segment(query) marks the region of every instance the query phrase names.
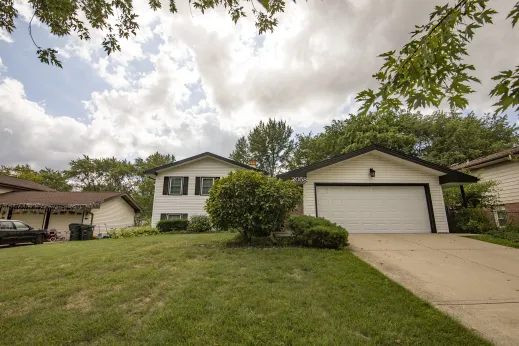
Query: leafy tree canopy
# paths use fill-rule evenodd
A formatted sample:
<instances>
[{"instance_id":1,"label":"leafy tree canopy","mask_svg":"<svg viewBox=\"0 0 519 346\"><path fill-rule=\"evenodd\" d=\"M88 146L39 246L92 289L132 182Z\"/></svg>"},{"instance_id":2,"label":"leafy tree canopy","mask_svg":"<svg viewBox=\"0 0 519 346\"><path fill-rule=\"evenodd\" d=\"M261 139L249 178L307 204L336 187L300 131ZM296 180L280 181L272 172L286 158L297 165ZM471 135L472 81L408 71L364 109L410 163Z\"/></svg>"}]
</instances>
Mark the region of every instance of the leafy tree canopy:
<instances>
[{"instance_id":1,"label":"leafy tree canopy","mask_svg":"<svg viewBox=\"0 0 519 346\"><path fill-rule=\"evenodd\" d=\"M29 34L32 39L31 28L32 20L36 17L40 22L49 27L51 34L60 37L74 34L82 40L89 40L91 30L101 30L106 34L102 43L103 48L107 54L121 50L119 40L128 38L136 35L139 28L138 19L139 15L135 12L132 0L116 0L112 1L98 0L29 0L33 10L33 16L29 25ZM252 13L255 18L256 26L260 34L274 29L278 23L276 15L285 9L285 0L188 0L190 6L198 10L203 14L207 11L222 6L227 10L230 17L235 23L241 18L246 16L244 5L248 2L252 4ZM16 26L15 20L18 16L18 12L14 6L14 0L0 0L0 28L12 33ZM63 67L57 56L57 49L39 47L33 38L33 42L37 49L37 55L41 62ZM161 0L149 0L149 7L155 11L161 9L162 5ZM186 0L169 0L169 10L172 14L177 12L177 2Z\"/></svg>"},{"instance_id":2,"label":"leafy tree canopy","mask_svg":"<svg viewBox=\"0 0 519 346\"><path fill-rule=\"evenodd\" d=\"M270 119L265 124L262 120L248 135L247 138L242 137L236 142L235 150L231 153L230 158L243 163L247 163L251 160L256 160L258 168L268 172L270 176L274 176L287 166L289 160L293 152L295 143L294 139L292 138L293 130L285 121L277 121L274 119Z\"/></svg>"},{"instance_id":3,"label":"leafy tree canopy","mask_svg":"<svg viewBox=\"0 0 519 346\"><path fill-rule=\"evenodd\" d=\"M28 165L17 165L12 167L6 166L0 166L0 174L8 175L14 177L31 181L41 184L59 191L71 191L72 187L68 182L66 174L64 172L47 168L38 171L34 170Z\"/></svg>"},{"instance_id":4,"label":"leafy tree canopy","mask_svg":"<svg viewBox=\"0 0 519 346\"><path fill-rule=\"evenodd\" d=\"M466 116L456 113L435 112L431 115L423 115L419 113L397 112L388 111L384 113L372 113L352 115L346 119L332 122L331 126L326 126L324 132L315 136L309 135L298 135L296 148L288 166L293 169L358 149L373 144L379 144L447 166L473 159L507 148L519 143L519 136L517 126L509 123L505 115L487 115L480 118L471 113Z\"/></svg>"},{"instance_id":5,"label":"leafy tree canopy","mask_svg":"<svg viewBox=\"0 0 519 346\"><path fill-rule=\"evenodd\" d=\"M468 55L468 48L480 27L493 24L493 19L497 11L489 6L490 0L459 0L454 3L435 7L429 18L429 22L423 25L417 25L412 33L411 40L398 51L394 50L381 54L384 63L378 72L372 76L380 83L377 90L368 89L358 93L356 100L361 103L360 113L366 114L373 109L383 112L400 109L405 104L409 110L425 107L438 108L445 101L452 110L465 110L468 106L467 95L474 92L473 83L482 83L475 75L475 66L466 63L465 59ZM497 73L492 79L495 83L490 95L496 98L495 106L497 115L515 106L515 111L519 111L519 65L508 70ZM519 20L519 1L510 10L506 19L510 21L510 28L514 28Z\"/></svg>"}]
</instances>

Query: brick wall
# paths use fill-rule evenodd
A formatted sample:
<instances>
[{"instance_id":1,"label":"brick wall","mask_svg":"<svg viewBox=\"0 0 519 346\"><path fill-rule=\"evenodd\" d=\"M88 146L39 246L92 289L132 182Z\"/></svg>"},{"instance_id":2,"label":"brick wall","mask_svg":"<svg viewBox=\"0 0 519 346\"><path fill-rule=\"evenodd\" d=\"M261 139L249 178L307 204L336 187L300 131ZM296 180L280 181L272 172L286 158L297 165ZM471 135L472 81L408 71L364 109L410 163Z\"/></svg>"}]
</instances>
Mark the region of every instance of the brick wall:
<instances>
[{"instance_id":1,"label":"brick wall","mask_svg":"<svg viewBox=\"0 0 519 346\"><path fill-rule=\"evenodd\" d=\"M508 220L517 223L519 223L519 203L512 203L508 204L505 204L504 207L508 213Z\"/></svg>"}]
</instances>

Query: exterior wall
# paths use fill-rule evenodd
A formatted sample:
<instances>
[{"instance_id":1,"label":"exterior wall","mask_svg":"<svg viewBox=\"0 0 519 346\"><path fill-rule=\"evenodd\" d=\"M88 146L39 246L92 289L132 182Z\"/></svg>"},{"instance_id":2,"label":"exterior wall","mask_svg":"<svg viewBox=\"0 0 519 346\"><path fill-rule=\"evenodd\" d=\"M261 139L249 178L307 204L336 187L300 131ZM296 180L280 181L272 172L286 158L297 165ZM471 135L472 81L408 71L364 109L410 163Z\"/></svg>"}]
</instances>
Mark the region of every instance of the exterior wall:
<instances>
[{"instance_id":1,"label":"exterior wall","mask_svg":"<svg viewBox=\"0 0 519 346\"><path fill-rule=\"evenodd\" d=\"M0 186L0 194L10 192L14 190L12 189L11 189Z\"/></svg>"},{"instance_id":2,"label":"exterior wall","mask_svg":"<svg viewBox=\"0 0 519 346\"><path fill-rule=\"evenodd\" d=\"M391 183L412 183L429 184L437 231L439 233L448 233L449 231L446 215L442 189L439 183L439 177L440 173L410 162L377 152L371 152L307 173L307 182L303 185L304 197L304 213L307 215L315 216L315 202L314 183ZM372 178L369 175L369 168L373 168L376 172L376 177Z\"/></svg>"},{"instance_id":3,"label":"exterior wall","mask_svg":"<svg viewBox=\"0 0 519 346\"><path fill-rule=\"evenodd\" d=\"M122 197L118 197L102 203L100 209L92 209L93 219L92 224L96 226L95 233L105 233L112 229L122 228L134 225L135 213L134 209L127 203L126 203ZM90 224L90 215L87 221L84 222Z\"/></svg>"},{"instance_id":4,"label":"exterior wall","mask_svg":"<svg viewBox=\"0 0 519 346\"><path fill-rule=\"evenodd\" d=\"M74 223L81 223L82 213L76 214L77 213L71 214L68 212L65 214L57 214L51 213L49 222L48 229L54 229L59 232L69 234L69 224Z\"/></svg>"},{"instance_id":5,"label":"exterior wall","mask_svg":"<svg viewBox=\"0 0 519 346\"><path fill-rule=\"evenodd\" d=\"M499 183L498 190L499 199L504 204L519 203L519 161L508 161L500 163L491 166L485 167L474 172L482 180L492 180Z\"/></svg>"},{"instance_id":6,"label":"exterior wall","mask_svg":"<svg viewBox=\"0 0 519 346\"><path fill-rule=\"evenodd\" d=\"M507 218L509 222L518 223L519 225L519 203L509 203L511 204L506 204L503 206L508 213L508 218Z\"/></svg>"},{"instance_id":7,"label":"exterior wall","mask_svg":"<svg viewBox=\"0 0 519 346\"><path fill-rule=\"evenodd\" d=\"M223 177L229 174L229 172L237 170L241 168L210 157L208 157L188 163L162 171L156 176L152 217L153 227L160 219L160 213L187 213L189 218L193 215L206 215L204 208L208 196L195 195L195 185L196 177ZM163 195L163 185L165 176L170 176L189 177L188 190L188 194L180 196Z\"/></svg>"},{"instance_id":8,"label":"exterior wall","mask_svg":"<svg viewBox=\"0 0 519 346\"><path fill-rule=\"evenodd\" d=\"M43 210L34 210L37 212L33 214L32 210L28 210L28 212L27 213L23 213L19 210L14 210L12 216L11 220L19 220L24 222L34 228L42 228L43 224L44 215Z\"/></svg>"}]
</instances>

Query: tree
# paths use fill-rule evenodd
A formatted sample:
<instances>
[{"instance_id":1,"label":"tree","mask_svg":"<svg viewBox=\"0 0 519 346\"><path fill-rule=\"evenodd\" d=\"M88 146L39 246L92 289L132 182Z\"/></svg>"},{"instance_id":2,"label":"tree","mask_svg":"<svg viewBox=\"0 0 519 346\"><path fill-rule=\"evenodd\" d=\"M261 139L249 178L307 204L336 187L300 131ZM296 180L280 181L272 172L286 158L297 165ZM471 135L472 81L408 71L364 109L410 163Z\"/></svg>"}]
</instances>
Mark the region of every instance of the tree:
<instances>
[{"instance_id":1,"label":"tree","mask_svg":"<svg viewBox=\"0 0 519 346\"><path fill-rule=\"evenodd\" d=\"M238 139L238 140L235 145L235 150L230 154L230 158L236 161L244 163L248 163L251 161L252 157L251 157L249 145L246 138L243 136Z\"/></svg>"},{"instance_id":2,"label":"tree","mask_svg":"<svg viewBox=\"0 0 519 346\"><path fill-rule=\"evenodd\" d=\"M422 127L426 133L427 142L427 146L422 152L422 157L427 160L432 161L445 166L460 163L497 152L511 147L519 142L518 130L515 124L510 124L506 116L502 115L487 115L481 118L477 117L471 112L466 117L456 113L450 114L442 112L435 112L433 115L424 117Z\"/></svg>"},{"instance_id":3,"label":"tree","mask_svg":"<svg viewBox=\"0 0 519 346\"><path fill-rule=\"evenodd\" d=\"M288 162L294 149L294 140L292 139L293 129L283 121L278 121L270 118L266 124L262 120L253 130L249 132L247 139L243 137L238 140L236 144L235 149L230 156L234 160L247 164L250 159L255 160L259 169L265 170L272 177L288 166Z\"/></svg>"},{"instance_id":4,"label":"tree","mask_svg":"<svg viewBox=\"0 0 519 346\"><path fill-rule=\"evenodd\" d=\"M384 63L379 71L373 76L380 84L377 90L368 89L358 93L356 100L362 103L360 110L364 115L374 108L382 112L401 108L404 101L409 110L425 107L439 107L446 100L451 110L464 110L468 105L467 95L473 92L472 83L482 83L475 75L475 67L463 61L468 54L467 47L472 41L478 29L493 22L493 17L497 12L488 6L489 0L459 0L454 3L436 7L430 16L430 21L424 25L418 25L412 33L411 40L398 52L394 50L379 55L384 59ZM498 114L516 106L515 111L519 111L519 65L514 69L502 71L491 79L497 82L489 95L498 98L494 105ZM507 15L513 29L519 20L519 2L517 2Z\"/></svg>"},{"instance_id":5,"label":"tree","mask_svg":"<svg viewBox=\"0 0 519 346\"><path fill-rule=\"evenodd\" d=\"M30 166L26 164L27 165L17 165L13 167L5 166L0 166L0 174L3 174L35 182L54 189L58 191L71 191L72 187L68 182L67 177L63 172L47 168L37 171L33 170Z\"/></svg>"},{"instance_id":6,"label":"tree","mask_svg":"<svg viewBox=\"0 0 519 346\"><path fill-rule=\"evenodd\" d=\"M138 177L137 172L132 163L126 160L119 160L114 157L110 158L91 158L88 156L84 155L79 159L70 161L69 168L66 173L75 188L82 191L117 191L130 193L134 191L134 187Z\"/></svg>"},{"instance_id":7,"label":"tree","mask_svg":"<svg viewBox=\"0 0 519 346\"><path fill-rule=\"evenodd\" d=\"M62 171L50 169L51 168L46 168L39 171L38 174L41 180L41 184L54 189L58 191L71 191L73 185L69 184L67 175Z\"/></svg>"},{"instance_id":8,"label":"tree","mask_svg":"<svg viewBox=\"0 0 519 346\"><path fill-rule=\"evenodd\" d=\"M119 40L128 38L136 35L139 28L138 17L134 10L132 0L117 1L91 0L31 0L33 15L29 24L29 34L37 50L37 55L41 62L61 67L61 63L56 57L58 50L51 48L42 48L35 42L31 32L32 20L36 17L40 22L49 27L51 34L60 37L70 35L74 33L82 40L89 40L91 30L100 30L106 33L102 45L107 54L121 50ZM198 10L203 14L208 10L223 6L235 23L241 18L247 16L243 5L250 2L252 6L252 12L255 18L256 26L260 34L274 29L278 22L276 15L284 10L286 1L280 0L222 0L189 0L189 5ZM15 19L19 17L13 0L0 0L0 28L12 33L16 26ZM162 7L161 0L149 0L149 5L154 12ZM177 0L169 0L169 10L172 14L177 12Z\"/></svg>"},{"instance_id":9,"label":"tree","mask_svg":"<svg viewBox=\"0 0 519 346\"><path fill-rule=\"evenodd\" d=\"M217 180L211 189L209 198L207 199L205 208L211 218L211 222L217 229L226 230L231 228L238 229L250 241L252 237L265 237L281 229L288 213L295 209L302 197L301 189L291 181L284 181L280 179L267 176L259 172L248 170L240 170L231 173L227 176Z\"/></svg>"},{"instance_id":10,"label":"tree","mask_svg":"<svg viewBox=\"0 0 519 346\"><path fill-rule=\"evenodd\" d=\"M422 115L418 113L394 112L390 111L385 113L374 113L351 115L343 120L334 120L331 125L325 127L325 131L314 137L310 135L296 137L298 141L292 158L288 166L293 169L355 150L374 144L378 144L411 154L417 155L421 149L425 140L421 125Z\"/></svg>"},{"instance_id":11,"label":"tree","mask_svg":"<svg viewBox=\"0 0 519 346\"><path fill-rule=\"evenodd\" d=\"M166 154L161 154L157 152L144 159L139 157L135 159L135 163L134 164L137 171L138 178L137 179L132 196L135 200L142 208L144 217L151 217L152 211L155 186L155 180L149 177L144 175L144 171L156 167L162 166L175 161L174 155Z\"/></svg>"},{"instance_id":12,"label":"tree","mask_svg":"<svg viewBox=\"0 0 519 346\"><path fill-rule=\"evenodd\" d=\"M481 181L477 183L465 185L464 188L468 208L479 208L492 209L501 204L498 195L498 183L491 180ZM464 207L464 206L459 187L451 187L443 190L444 199L446 207L453 209L458 209ZM464 172L469 174L471 172Z\"/></svg>"},{"instance_id":13,"label":"tree","mask_svg":"<svg viewBox=\"0 0 519 346\"><path fill-rule=\"evenodd\" d=\"M332 122L331 126L326 126L324 132L316 136L306 135L298 135L296 148L288 166L293 169L358 149L373 144L378 144L413 155L420 157L432 162L447 166L484 156L511 147L519 142L518 126L509 123L506 115L487 115L480 118L471 113L466 116L456 113L435 112L431 115L423 115L419 113L399 112L383 112L352 115L346 119Z\"/></svg>"}]
</instances>

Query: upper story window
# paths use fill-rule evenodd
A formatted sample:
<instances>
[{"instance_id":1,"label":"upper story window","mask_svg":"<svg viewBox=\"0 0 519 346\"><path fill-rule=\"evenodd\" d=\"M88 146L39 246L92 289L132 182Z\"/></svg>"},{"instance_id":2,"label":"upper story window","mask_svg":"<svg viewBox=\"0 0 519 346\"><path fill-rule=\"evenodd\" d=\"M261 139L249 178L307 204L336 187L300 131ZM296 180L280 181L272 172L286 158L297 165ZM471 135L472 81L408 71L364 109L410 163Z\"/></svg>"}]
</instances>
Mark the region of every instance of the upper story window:
<instances>
[{"instance_id":1,"label":"upper story window","mask_svg":"<svg viewBox=\"0 0 519 346\"><path fill-rule=\"evenodd\" d=\"M209 195L211 189L214 183L215 178L201 178L201 195Z\"/></svg>"},{"instance_id":2,"label":"upper story window","mask_svg":"<svg viewBox=\"0 0 519 346\"><path fill-rule=\"evenodd\" d=\"M170 177L170 183L169 194L172 195L182 195L183 189L183 177Z\"/></svg>"}]
</instances>

